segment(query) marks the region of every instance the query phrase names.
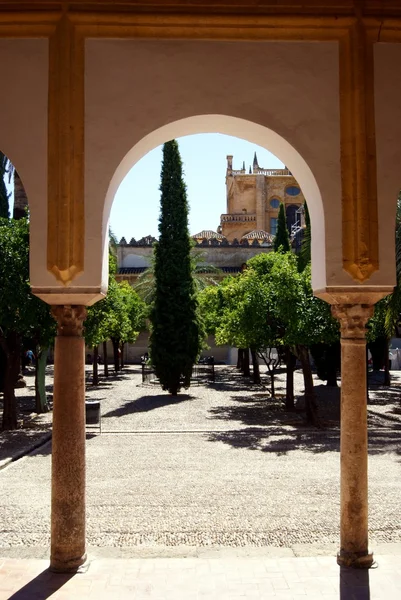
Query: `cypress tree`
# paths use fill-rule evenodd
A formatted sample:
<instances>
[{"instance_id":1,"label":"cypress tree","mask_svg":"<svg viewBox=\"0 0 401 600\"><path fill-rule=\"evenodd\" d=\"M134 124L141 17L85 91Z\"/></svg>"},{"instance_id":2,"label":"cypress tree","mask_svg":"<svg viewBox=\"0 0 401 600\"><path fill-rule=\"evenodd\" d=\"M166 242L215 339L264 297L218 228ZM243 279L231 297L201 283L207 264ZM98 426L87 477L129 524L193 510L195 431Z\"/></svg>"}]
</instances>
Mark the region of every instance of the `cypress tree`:
<instances>
[{"instance_id":1,"label":"cypress tree","mask_svg":"<svg viewBox=\"0 0 401 600\"><path fill-rule=\"evenodd\" d=\"M9 202L8 204L9 195L7 192L7 190L4 179L7 167L8 160L4 154L0 152L0 218L9 218Z\"/></svg>"},{"instance_id":2,"label":"cypress tree","mask_svg":"<svg viewBox=\"0 0 401 600\"><path fill-rule=\"evenodd\" d=\"M306 201L304 204L305 228L303 234L300 251L298 265L299 263L299 270L303 271L306 266L311 262L311 230L310 217Z\"/></svg>"},{"instance_id":3,"label":"cypress tree","mask_svg":"<svg viewBox=\"0 0 401 600\"><path fill-rule=\"evenodd\" d=\"M161 209L159 221L159 240L155 245L155 262L154 266L155 282L155 298L150 317L152 325L150 340L150 350L151 360L163 389L168 391L173 395L177 395L181 387L189 387L193 367L199 356L202 345L202 329L199 319L190 253L191 245L188 228L188 207L186 189L182 174L182 164L177 141L172 140L164 144L161 177Z\"/></svg>"},{"instance_id":4,"label":"cypress tree","mask_svg":"<svg viewBox=\"0 0 401 600\"><path fill-rule=\"evenodd\" d=\"M291 247L290 242L289 235L287 227L285 210L282 202L280 205L278 217L276 235L274 241L274 251L279 251L284 253L290 251Z\"/></svg>"}]
</instances>

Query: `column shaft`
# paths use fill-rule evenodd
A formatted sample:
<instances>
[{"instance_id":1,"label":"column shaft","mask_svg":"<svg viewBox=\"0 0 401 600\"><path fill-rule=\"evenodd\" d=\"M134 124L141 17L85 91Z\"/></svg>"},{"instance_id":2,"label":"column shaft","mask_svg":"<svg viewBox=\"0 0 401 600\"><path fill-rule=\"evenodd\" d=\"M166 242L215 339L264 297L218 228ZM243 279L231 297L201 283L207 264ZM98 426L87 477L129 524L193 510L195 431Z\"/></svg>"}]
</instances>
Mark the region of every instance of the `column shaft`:
<instances>
[{"instance_id":1,"label":"column shaft","mask_svg":"<svg viewBox=\"0 0 401 600\"><path fill-rule=\"evenodd\" d=\"M347 566L370 567L374 559L368 550L368 452L367 429L367 397L365 325L374 308L358 305L338 305L332 307L334 315L340 320L341 328L341 544L338 560L339 564Z\"/></svg>"},{"instance_id":2,"label":"column shaft","mask_svg":"<svg viewBox=\"0 0 401 600\"><path fill-rule=\"evenodd\" d=\"M77 570L86 560L85 543L85 368L85 344L82 335L82 325L86 312L84 307L59 306L52 310L58 322L58 333L55 344L52 462L51 529L51 571L68 572Z\"/></svg>"}]
</instances>

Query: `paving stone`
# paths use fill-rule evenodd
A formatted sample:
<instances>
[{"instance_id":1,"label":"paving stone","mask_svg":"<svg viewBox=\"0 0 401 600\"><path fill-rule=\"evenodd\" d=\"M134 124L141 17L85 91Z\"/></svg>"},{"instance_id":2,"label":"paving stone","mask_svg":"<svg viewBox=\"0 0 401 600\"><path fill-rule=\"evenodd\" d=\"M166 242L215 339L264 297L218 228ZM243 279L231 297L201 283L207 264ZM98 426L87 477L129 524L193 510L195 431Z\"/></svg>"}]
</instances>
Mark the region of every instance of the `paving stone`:
<instances>
[{"instance_id":1,"label":"paving stone","mask_svg":"<svg viewBox=\"0 0 401 600\"><path fill-rule=\"evenodd\" d=\"M87 435L87 534L89 547L94 556L104 557L155 556L213 556L213 552L261 551L277 557L277 548L292 555L336 554L339 536L339 431L335 419L338 409L339 389L329 390L315 379L322 415L335 425L321 431L305 427L299 414L290 415L281 409L282 401L269 398L268 385L252 386L232 368L218 367L216 384L195 386L175 399L153 386L141 386L139 367L129 367L120 378L102 382L98 388L88 385L87 397L101 400L103 425L103 435ZM50 521L50 477L51 443L0 471L0 549L12 557L48 557ZM372 543L401 543L401 521L400 432L395 424L372 425L369 467L370 534ZM277 394L284 392L284 374L277 377ZM296 393L302 393L302 377L296 372Z\"/></svg>"},{"instance_id":2,"label":"paving stone","mask_svg":"<svg viewBox=\"0 0 401 600\"><path fill-rule=\"evenodd\" d=\"M56 600L78 598L83 600L109 598L144 600L183 600L204 598L210 600L244 598L284 600L340 600L394 600L401 595L401 554L396 562L388 561L388 556L379 556L380 563L391 566L391 581L383 568L363 571L333 567L328 575L324 565L316 561L317 569L303 578L302 584L293 581L287 576L302 567L301 558L277 559L276 566L279 570L280 578L269 582L258 579L255 573L261 573L269 568L268 559L258 558L224 559L116 559L93 561L87 571L73 576L56 575L46 571L47 561L7 559L0 561L0 600L45 598L50 596ZM149 566L146 570L138 569L144 562ZM213 565L219 563L219 573L215 573ZM22 576L17 581L12 577L16 572ZM189 560L192 569L186 568ZM133 580L132 574L133 570L137 573Z\"/></svg>"}]
</instances>

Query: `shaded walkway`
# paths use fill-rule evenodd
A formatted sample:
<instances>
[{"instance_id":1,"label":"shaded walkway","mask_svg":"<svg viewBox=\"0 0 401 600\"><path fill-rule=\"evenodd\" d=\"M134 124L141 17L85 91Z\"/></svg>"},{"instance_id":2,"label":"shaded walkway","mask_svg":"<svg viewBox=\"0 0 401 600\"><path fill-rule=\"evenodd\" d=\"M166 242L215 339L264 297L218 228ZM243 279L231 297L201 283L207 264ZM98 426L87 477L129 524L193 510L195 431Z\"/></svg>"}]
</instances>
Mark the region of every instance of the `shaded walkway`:
<instances>
[{"instance_id":1,"label":"shaded walkway","mask_svg":"<svg viewBox=\"0 0 401 600\"><path fill-rule=\"evenodd\" d=\"M47 570L47 561L37 561L0 560L0 600L44 600L50 597L55 600L78 598L84 600L126 599L145 600L229 600L243 599L322 600L397 600L401 597L401 554L378 556L379 568L366 571L340 569L331 557L285 558L278 559L260 558L194 558L93 560L85 572L74 576L50 574Z\"/></svg>"}]
</instances>

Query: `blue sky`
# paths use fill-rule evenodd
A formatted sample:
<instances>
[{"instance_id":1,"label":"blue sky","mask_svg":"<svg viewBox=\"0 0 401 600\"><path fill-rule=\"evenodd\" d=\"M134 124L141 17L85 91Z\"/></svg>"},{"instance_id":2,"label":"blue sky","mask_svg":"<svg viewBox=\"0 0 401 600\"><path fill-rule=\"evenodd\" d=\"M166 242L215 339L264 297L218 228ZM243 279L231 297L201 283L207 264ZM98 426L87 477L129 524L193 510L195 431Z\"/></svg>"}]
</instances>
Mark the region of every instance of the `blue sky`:
<instances>
[{"instance_id":1,"label":"blue sky","mask_svg":"<svg viewBox=\"0 0 401 600\"><path fill-rule=\"evenodd\" d=\"M184 177L186 182L190 209L189 224L190 233L194 234L204 229L216 230L220 220L220 214L226 212L225 178L226 168L226 155L233 155L233 169L241 169L244 159L247 171L252 163L254 152L257 151L259 166L266 168L283 168L283 164L272 154L265 149L241 139L221 134L200 134L179 138L178 141L184 168ZM121 184L116 194L111 211L110 221L111 229L119 240L124 236L128 243L133 236L137 240L146 235L158 236L158 226L160 194L159 190L162 153L162 147L159 146L143 157L131 170Z\"/></svg>"}]
</instances>

